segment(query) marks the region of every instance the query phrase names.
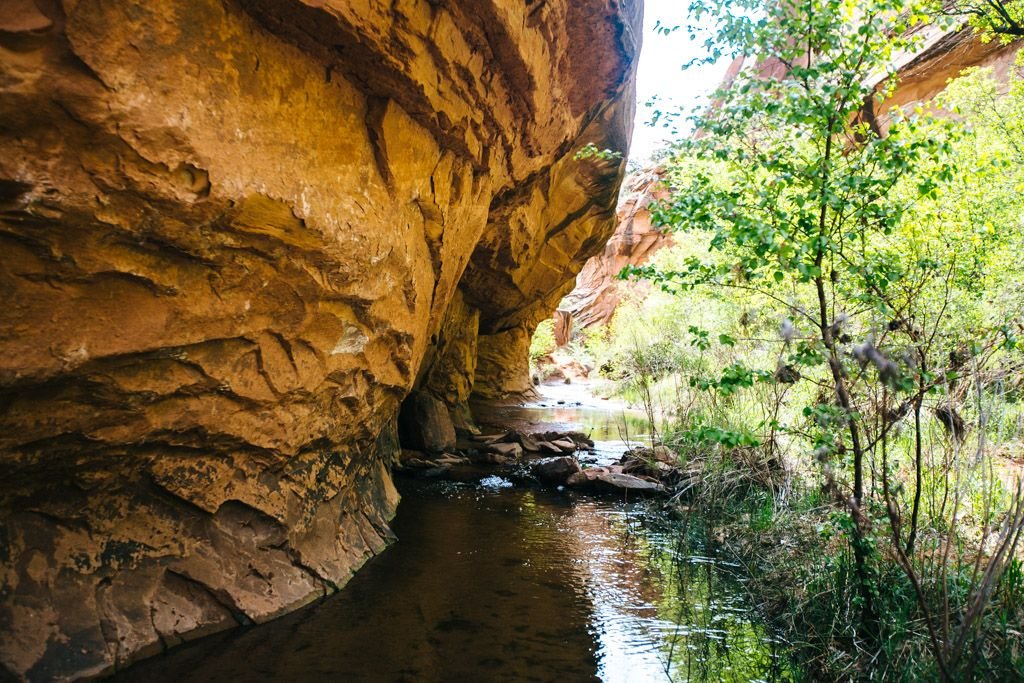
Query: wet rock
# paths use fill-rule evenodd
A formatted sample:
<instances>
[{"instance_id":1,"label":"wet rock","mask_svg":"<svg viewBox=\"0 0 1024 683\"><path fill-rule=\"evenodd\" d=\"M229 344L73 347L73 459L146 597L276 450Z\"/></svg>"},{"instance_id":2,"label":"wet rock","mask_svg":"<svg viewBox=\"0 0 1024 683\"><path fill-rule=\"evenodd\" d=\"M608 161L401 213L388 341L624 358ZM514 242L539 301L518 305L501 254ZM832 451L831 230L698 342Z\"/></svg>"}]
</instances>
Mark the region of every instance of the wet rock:
<instances>
[{"instance_id":1,"label":"wet rock","mask_svg":"<svg viewBox=\"0 0 1024 683\"><path fill-rule=\"evenodd\" d=\"M541 482L551 485L565 485L571 476L581 472L580 464L575 458L568 456L547 459L537 462L533 467L533 472Z\"/></svg>"},{"instance_id":2,"label":"wet rock","mask_svg":"<svg viewBox=\"0 0 1024 683\"><path fill-rule=\"evenodd\" d=\"M521 458L524 452L522 446L516 443L509 443L499 442L487 445L485 448L488 452L501 456L504 458L514 460Z\"/></svg>"},{"instance_id":3,"label":"wet rock","mask_svg":"<svg viewBox=\"0 0 1024 683\"><path fill-rule=\"evenodd\" d=\"M470 455L471 461L475 463L504 466L514 465L517 461L516 457L503 455L499 453L486 451L477 451Z\"/></svg>"},{"instance_id":4,"label":"wet rock","mask_svg":"<svg viewBox=\"0 0 1024 683\"><path fill-rule=\"evenodd\" d=\"M576 444L573 440L565 438L553 441L550 443L565 453L573 453L577 448Z\"/></svg>"},{"instance_id":5,"label":"wet rock","mask_svg":"<svg viewBox=\"0 0 1024 683\"><path fill-rule=\"evenodd\" d=\"M467 435L471 436L480 434L480 430L475 423L469 405L464 403L454 404L448 404L451 418L457 434Z\"/></svg>"},{"instance_id":6,"label":"wet rock","mask_svg":"<svg viewBox=\"0 0 1024 683\"><path fill-rule=\"evenodd\" d=\"M454 427L446 403L426 392L414 392L404 401L399 417L399 435L403 446L433 453L438 453L455 448L457 439Z\"/></svg>"},{"instance_id":7,"label":"wet rock","mask_svg":"<svg viewBox=\"0 0 1024 683\"><path fill-rule=\"evenodd\" d=\"M600 491L626 491L644 493L665 493L666 489L662 484L625 473L613 471L609 468L588 468L569 477L567 483L570 487L590 489Z\"/></svg>"}]
</instances>

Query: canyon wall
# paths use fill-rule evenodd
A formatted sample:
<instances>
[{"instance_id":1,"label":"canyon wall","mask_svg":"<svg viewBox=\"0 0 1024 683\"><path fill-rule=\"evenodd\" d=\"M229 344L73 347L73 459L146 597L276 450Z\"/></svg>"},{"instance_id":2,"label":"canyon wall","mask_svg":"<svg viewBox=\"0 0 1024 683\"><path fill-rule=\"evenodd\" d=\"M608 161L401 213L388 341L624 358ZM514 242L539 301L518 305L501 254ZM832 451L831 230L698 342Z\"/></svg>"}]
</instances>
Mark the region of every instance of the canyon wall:
<instances>
[{"instance_id":1,"label":"canyon wall","mask_svg":"<svg viewBox=\"0 0 1024 683\"><path fill-rule=\"evenodd\" d=\"M622 162L574 156L585 143L626 151L633 114L633 78L639 43L640 0L145 0L7 0L0 12L0 286L0 478L0 662L8 676L37 680L100 674L204 633L272 618L335 590L391 537L387 524L398 502L388 469L398 447L396 417L409 392L425 392L459 414L472 392L492 397L528 391L527 350L531 332L572 286L573 277L611 234Z\"/></svg>"},{"instance_id":2,"label":"canyon wall","mask_svg":"<svg viewBox=\"0 0 1024 683\"><path fill-rule=\"evenodd\" d=\"M618 206L615 231L601 253L589 259L577 277L575 287L561 302L556 322L562 319L562 325L571 329L606 324L610 322L626 290L640 294L646 290L645 283L619 280L618 275L626 266L646 263L659 249L671 245L673 239L651 224L650 204L669 195L663 180L663 169L656 167L631 174L625 181ZM568 340L555 339L560 345Z\"/></svg>"}]
</instances>

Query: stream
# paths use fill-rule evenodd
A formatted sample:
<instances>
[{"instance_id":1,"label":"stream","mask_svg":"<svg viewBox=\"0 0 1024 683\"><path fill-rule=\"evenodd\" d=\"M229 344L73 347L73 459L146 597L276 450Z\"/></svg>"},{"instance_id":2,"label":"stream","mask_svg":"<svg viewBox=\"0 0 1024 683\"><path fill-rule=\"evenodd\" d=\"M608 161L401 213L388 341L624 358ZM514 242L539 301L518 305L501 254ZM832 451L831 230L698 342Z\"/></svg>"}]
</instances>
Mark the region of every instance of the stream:
<instances>
[{"instance_id":1,"label":"stream","mask_svg":"<svg viewBox=\"0 0 1024 683\"><path fill-rule=\"evenodd\" d=\"M783 681L793 679L781 642L764 627L750 606L741 568L719 557L703 539L704 522L695 516L673 519L650 503L513 485L512 478L486 472L464 481L397 479L402 501L392 527L400 540L361 569L339 594L269 623L210 636L132 666L114 677L123 681L587 681ZM538 405L495 409L491 421L581 429L598 442L592 463L617 458L644 423L579 394L579 389L550 388Z\"/></svg>"}]
</instances>

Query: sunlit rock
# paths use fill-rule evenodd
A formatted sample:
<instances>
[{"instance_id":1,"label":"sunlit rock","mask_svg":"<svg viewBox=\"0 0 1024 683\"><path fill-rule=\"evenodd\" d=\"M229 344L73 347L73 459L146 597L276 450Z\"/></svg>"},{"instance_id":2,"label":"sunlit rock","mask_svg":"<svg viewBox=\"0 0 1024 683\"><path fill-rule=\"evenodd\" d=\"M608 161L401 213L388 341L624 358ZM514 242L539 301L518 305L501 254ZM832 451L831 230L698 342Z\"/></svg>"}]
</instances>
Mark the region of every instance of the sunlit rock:
<instances>
[{"instance_id":1,"label":"sunlit rock","mask_svg":"<svg viewBox=\"0 0 1024 683\"><path fill-rule=\"evenodd\" d=\"M626 151L631 123L640 3L627 0L324 2L297 0L80 0L61 4L17 0L0 8L0 241L0 282L6 304L0 314L0 661L10 675L38 680L97 674L210 630L273 618L334 590L391 538L388 522L398 502L388 471L399 450L395 419L402 401L415 388L443 401L459 418L469 393L513 393L528 384L525 349L534 326L552 310L588 257L599 251L612 228L622 161L574 158L585 143Z\"/></svg>"}]
</instances>

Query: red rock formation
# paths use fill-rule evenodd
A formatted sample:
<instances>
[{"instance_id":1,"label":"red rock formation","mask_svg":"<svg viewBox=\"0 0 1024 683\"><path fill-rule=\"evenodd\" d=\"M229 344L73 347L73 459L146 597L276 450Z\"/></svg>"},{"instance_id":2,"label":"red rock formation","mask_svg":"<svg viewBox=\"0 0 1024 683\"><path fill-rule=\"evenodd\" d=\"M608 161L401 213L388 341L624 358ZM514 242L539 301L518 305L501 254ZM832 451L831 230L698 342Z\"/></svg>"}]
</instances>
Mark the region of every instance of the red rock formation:
<instances>
[{"instance_id":1,"label":"red rock formation","mask_svg":"<svg viewBox=\"0 0 1024 683\"><path fill-rule=\"evenodd\" d=\"M627 265L642 265L658 250L672 243L672 238L652 226L649 209L651 202L666 197L668 192L662 184L662 169L651 169L631 175L624 184L624 193L618 205L616 227L602 254L591 258L577 277L576 286L560 305L560 309L570 316L573 325L583 328L610 322L620 302L625 289L642 290L645 285L621 281L617 276Z\"/></svg>"},{"instance_id":2,"label":"red rock formation","mask_svg":"<svg viewBox=\"0 0 1024 683\"><path fill-rule=\"evenodd\" d=\"M0 282L7 303L0 315L0 662L12 676L40 679L97 674L208 631L271 618L333 591L390 538L387 522L398 501L387 468L397 449L395 421L402 400L416 387L459 407L472 391L499 395L529 386L526 351L531 330L554 306L612 229L621 164L572 158L584 143L626 150L632 114L639 3L632 0L413 0L353 3L342 0L9 0L0 10Z\"/></svg>"}]
</instances>

